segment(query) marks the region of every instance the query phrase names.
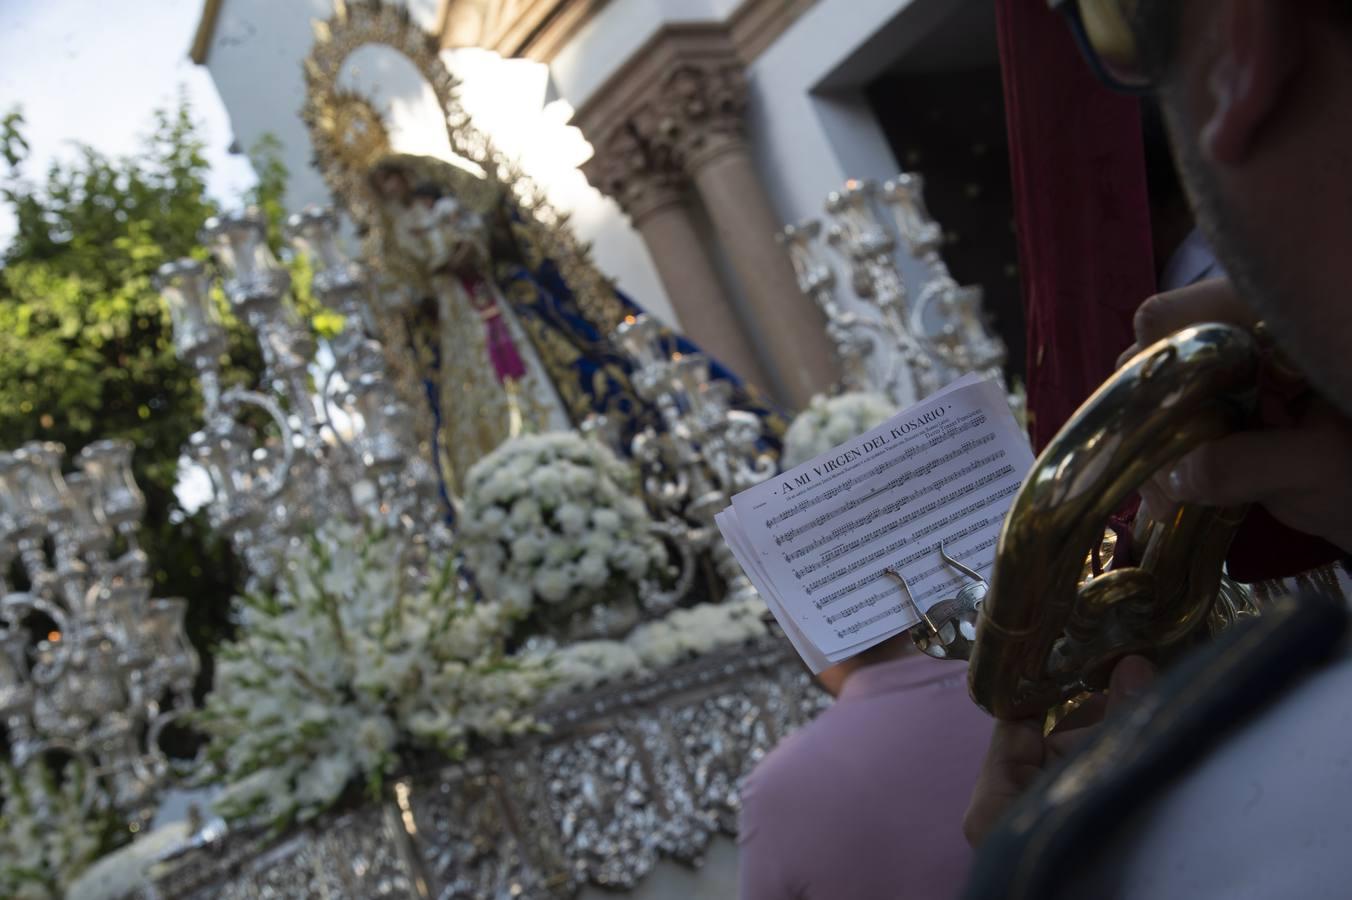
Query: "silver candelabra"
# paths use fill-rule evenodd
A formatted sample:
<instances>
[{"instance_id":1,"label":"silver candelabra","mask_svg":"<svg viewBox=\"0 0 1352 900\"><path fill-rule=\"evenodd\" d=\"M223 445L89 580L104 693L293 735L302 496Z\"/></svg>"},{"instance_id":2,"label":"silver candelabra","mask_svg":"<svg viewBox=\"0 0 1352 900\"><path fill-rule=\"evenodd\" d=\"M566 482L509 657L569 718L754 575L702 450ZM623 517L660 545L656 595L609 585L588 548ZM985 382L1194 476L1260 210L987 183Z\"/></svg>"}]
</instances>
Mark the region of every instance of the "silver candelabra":
<instances>
[{"instance_id":1,"label":"silver candelabra","mask_svg":"<svg viewBox=\"0 0 1352 900\"><path fill-rule=\"evenodd\" d=\"M675 529L678 545L711 552L716 568L726 583L730 599L743 599L757 594L716 529L713 517L729 504L733 495L772 476L778 471L775 459L761 448L762 424L757 416L731 407L731 384L710 378L709 360L701 354L672 352L661 324L645 315L627 317L613 334L613 340L634 362L633 386L642 398L656 406L664 422L662 431L650 425L634 437L631 451L643 474L645 493L661 519Z\"/></svg>"},{"instance_id":2,"label":"silver candelabra","mask_svg":"<svg viewBox=\"0 0 1352 900\"><path fill-rule=\"evenodd\" d=\"M831 222L826 229L816 220L785 228L779 239L789 252L801 288L823 312L844 373L843 388L883 393L899 406L910 405L958 376L978 371L1002 382L1006 349L985 323L981 288L959 286L939 254L944 232L924 205L922 177L907 172L881 185L871 181L851 181L828 197L825 207ZM823 240L848 266L853 302L845 303L838 298L836 272L819 248ZM896 255L902 245L926 272L919 290L909 291Z\"/></svg>"},{"instance_id":3,"label":"silver candelabra","mask_svg":"<svg viewBox=\"0 0 1352 900\"><path fill-rule=\"evenodd\" d=\"M323 519L335 515L402 532L417 549L450 546L435 470L420 454L412 428L413 414L401 401L387 375L384 353L370 321L370 289L362 269L346 258L338 245L335 216L326 209L309 209L290 218L287 233L299 252L310 255L315 269L313 288L318 300L344 317L344 329L328 344L334 361L324 372L315 364L317 345L311 329L299 319L289 299L290 277L268 248L264 221L253 209L209 220L202 234L222 270L226 300L258 340L264 366L260 390L220 389L220 365L225 349L224 333L211 293L211 279L200 262L184 259L160 269L160 287L173 319L176 351L198 371L205 400L205 426L190 439L190 455L208 472L213 488L212 517L245 560L252 579L265 583L275 577L286 544ZM252 427L262 411L263 428Z\"/></svg>"},{"instance_id":4,"label":"silver candelabra","mask_svg":"<svg viewBox=\"0 0 1352 900\"><path fill-rule=\"evenodd\" d=\"M145 504L131 472L132 445L106 439L86 446L74 460L79 471L63 474L64 446L38 441L0 456L0 719L4 723L11 763L21 766L53 752L80 758L87 774L85 803L108 807L133 821L148 817L171 769L158 743L164 726L191 706L191 692L200 662L184 631L186 600L152 598L146 558L135 537ZM28 582L22 591L7 576L18 571Z\"/></svg>"}]
</instances>

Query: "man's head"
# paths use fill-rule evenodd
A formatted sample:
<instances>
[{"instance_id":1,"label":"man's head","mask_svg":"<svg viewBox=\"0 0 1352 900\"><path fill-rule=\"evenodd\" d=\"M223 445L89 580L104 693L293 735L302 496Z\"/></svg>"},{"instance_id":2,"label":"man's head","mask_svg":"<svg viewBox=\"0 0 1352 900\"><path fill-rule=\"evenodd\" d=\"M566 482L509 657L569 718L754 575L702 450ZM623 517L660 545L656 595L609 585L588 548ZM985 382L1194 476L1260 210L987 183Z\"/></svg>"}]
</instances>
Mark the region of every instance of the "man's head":
<instances>
[{"instance_id":1,"label":"man's head","mask_svg":"<svg viewBox=\"0 0 1352 900\"><path fill-rule=\"evenodd\" d=\"M1157 90L1186 187L1192 196L1200 226L1242 294L1270 326L1317 387L1346 412L1352 415L1352 0L1118 0L1130 21L1141 66Z\"/></svg>"},{"instance_id":2,"label":"man's head","mask_svg":"<svg viewBox=\"0 0 1352 900\"><path fill-rule=\"evenodd\" d=\"M846 682L853 673L868 666L899 659L917 652L908 633L903 633L878 644L847 660L825 669L817 675L818 680L831 696L838 697Z\"/></svg>"}]
</instances>

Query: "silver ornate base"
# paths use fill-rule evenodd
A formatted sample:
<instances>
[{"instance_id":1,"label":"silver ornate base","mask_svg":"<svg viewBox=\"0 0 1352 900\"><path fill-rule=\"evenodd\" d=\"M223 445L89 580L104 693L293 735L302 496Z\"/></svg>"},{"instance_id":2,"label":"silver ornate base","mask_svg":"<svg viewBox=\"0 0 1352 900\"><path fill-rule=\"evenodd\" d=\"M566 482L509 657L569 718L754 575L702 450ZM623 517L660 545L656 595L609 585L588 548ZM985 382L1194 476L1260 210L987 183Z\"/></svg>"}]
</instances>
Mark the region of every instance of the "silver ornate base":
<instances>
[{"instance_id":1,"label":"silver ornate base","mask_svg":"<svg viewBox=\"0 0 1352 900\"><path fill-rule=\"evenodd\" d=\"M647 681L580 695L542 712L550 734L468 761L395 781L387 801L329 817L282 837L238 831L165 862L155 876L158 897L224 900L275 900L279 898L426 898L476 900L573 897L586 884L620 891L634 887L663 856L696 866L713 834L735 832L740 781L778 740L822 710L828 702L781 637L679 666Z\"/></svg>"}]
</instances>

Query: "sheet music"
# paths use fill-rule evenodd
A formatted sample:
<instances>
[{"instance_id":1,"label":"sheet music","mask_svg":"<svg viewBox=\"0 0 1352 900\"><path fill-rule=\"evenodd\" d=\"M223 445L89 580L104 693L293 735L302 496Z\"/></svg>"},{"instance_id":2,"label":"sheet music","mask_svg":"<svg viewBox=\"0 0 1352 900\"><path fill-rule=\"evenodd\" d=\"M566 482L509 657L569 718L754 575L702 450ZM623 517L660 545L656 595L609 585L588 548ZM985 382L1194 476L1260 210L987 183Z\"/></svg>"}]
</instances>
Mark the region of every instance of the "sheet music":
<instances>
[{"instance_id":1,"label":"sheet music","mask_svg":"<svg viewBox=\"0 0 1352 900\"><path fill-rule=\"evenodd\" d=\"M967 580L939 557L941 542L949 556L986 576L993 563L995 545L1006 513L1033 461L1033 455L998 383L970 375L903 412L876 429L734 497L733 504L716 519L734 554L808 665L818 671L919 623L921 611L954 594ZM902 572L911 589L914 603L886 569Z\"/></svg>"}]
</instances>

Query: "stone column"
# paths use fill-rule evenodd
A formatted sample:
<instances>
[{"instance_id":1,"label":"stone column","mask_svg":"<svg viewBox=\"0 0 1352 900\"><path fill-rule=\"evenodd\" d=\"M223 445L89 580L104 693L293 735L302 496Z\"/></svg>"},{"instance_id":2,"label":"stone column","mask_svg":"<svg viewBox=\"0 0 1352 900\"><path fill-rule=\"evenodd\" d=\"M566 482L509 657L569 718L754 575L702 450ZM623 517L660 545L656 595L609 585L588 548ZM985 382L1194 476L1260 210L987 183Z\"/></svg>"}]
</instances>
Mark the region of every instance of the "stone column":
<instances>
[{"instance_id":1,"label":"stone column","mask_svg":"<svg viewBox=\"0 0 1352 900\"><path fill-rule=\"evenodd\" d=\"M772 393L779 387L768 378L752 346L699 235L683 197L685 177L677 165L640 140L629 123L619 126L595 148L595 156L583 167L590 182L620 205L640 234L654 262L663 285L685 333L704 350L744 380Z\"/></svg>"},{"instance_id":2,"label":"stone column","mask_svg":"<svg viewBox=\"0 0 1352 900\"><path fill-rule=\"evenodd\" d=\"M827 390L836 380L836 365L821 313L799 288L788 255L774 239L782 227L743 140L745 103L744 65L727 23L696 22L664 25L579 108L575 122L593 144L600 159L587 170L595 186L621 201L642 231L675 306L694 337L720 332L741 316L738 344L749 347L767 377L763 383L784 405L801 409L814 392ZM711 294L698 287L676 286L679 280L706 280L716 273L712 248L694 253L699 233L689 218L677 220L673 205L664 206L653 197L645 204L624 198L637 187L632 177L602 174L607 157L625 158L627 152L645 165L621 170L660 173L665 190L689 185L714 227L716 238L733 271L742 304L735 312L721 297L687 313L686 307ZM716 305L725 311L706 327L697 325L700 315L712 315ZM704 338L712 350L717 338Z\"/></svg>"},{"instance_id":3,"label":"stone column","mask_svg":"<svg viewBox=\"0 0 1352 900\"><path fill-rule=\"evenodd\" d=\"M694 183L735 272L754 319L757 337L764 345L774 373L791 403L801 408L814 393L830 387L838 374L821 313L799 287L789 258L773 237L782 227L763 186L743 136L746 89L741 63L733 61L707 61L679 65L668 72L659 95L661 114L658 129Z\"/></svg>"}]
</instances>

